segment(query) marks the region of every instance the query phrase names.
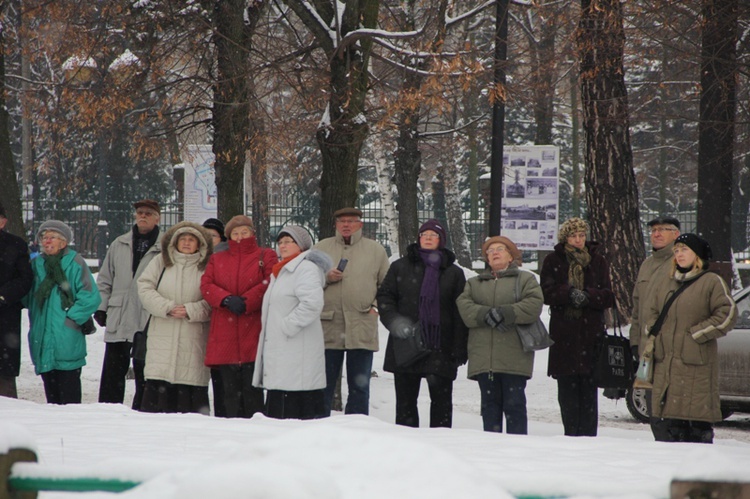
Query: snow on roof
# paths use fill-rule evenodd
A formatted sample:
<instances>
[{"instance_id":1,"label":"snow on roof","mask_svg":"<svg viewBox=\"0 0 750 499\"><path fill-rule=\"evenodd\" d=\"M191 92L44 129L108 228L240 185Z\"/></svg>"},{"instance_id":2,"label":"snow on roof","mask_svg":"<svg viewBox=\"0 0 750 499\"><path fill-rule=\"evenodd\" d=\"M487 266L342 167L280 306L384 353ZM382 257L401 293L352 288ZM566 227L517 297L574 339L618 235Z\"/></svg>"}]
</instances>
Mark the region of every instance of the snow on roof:
<instances>
[{"instance_id":1,"label":"snow on roof","mask_svg":"<svg viewBox=\"0 0 750 499\"><path fill-rule=\"evenodd\" d=\"M86 67L89 68L97 68L96 62L92 57L85 58L81 57L77 56L72 56L65 61L62 66L63 71L67 71L74 70Z\"/></svg>"},{"instance_id":2,"label":"snow on roof","mask_svg":"<svg viewBox=\"0 0 750 499\"><path fill-rule=\"evenodd\" d=\"M127 49L110 64L109 69L110 71L114 71L132 66L139 66L140 62L139 58L128 49Z\"/></svg>"}]
</instances>

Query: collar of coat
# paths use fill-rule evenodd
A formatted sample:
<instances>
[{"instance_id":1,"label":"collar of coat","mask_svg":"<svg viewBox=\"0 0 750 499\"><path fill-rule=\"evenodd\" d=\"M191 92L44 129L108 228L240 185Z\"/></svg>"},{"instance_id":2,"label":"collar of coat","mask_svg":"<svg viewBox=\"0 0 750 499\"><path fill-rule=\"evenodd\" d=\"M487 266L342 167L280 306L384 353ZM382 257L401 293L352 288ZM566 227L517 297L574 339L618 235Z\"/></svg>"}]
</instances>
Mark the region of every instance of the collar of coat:
<instances>
[{"instance_id":1,"label":"collar of coat","mask_svg":"<svg viewBox=\"0 0 750 499\"><path fill-rule=\"evenodd\" d=\"M655 259L660 260L664 260L671 259L673 255L672 252L674 245L673 241L664 247L657 250L652 248L652 255Z\"/></svg>"},{"instance_id":2,"label":"collar of coat","mask_svg":"<svg viewBox=\"0 0 750 499\"><path fill-rule=\"evenodd\" d=\"M362 232L361 228L351 234L349 245L353 245L359 242L363 237ZM341 244L346 244L343 237L340 232L336 231L336 240Z\"/></svg>"},{"instance_id":3,"label":"collar of coat","mask_svg":"<svg viewBox=\"0 0 750 499\"><path fill-rule=\"evenodd\" d=\"M697 278L708 270L704 268L703 269L695 268L686 273L681 273L676 269L674 270L673 279L678 282L685 282L693 280Z\"/></svg>"},{"instance_id":4,"label":"collar of coat","mask_svg":"<svg viewBox=\"0 0 750 499\"><path fill-rule=\"evenodd\" d=\"M333 262L328 254L320 250L314 248L299 254L285 265L282 269L290 272L294 272L304 259L316 264L326 275L333 267Z\"/></svg>"},{"instance_id":5,"label":"collar of coat","mask_svg":"<svg viewBox=\"0 0 750 499\"><path fill-rule=\"evenodd\" d=\"M162 238L161 243L161 253L165 267L170 267L174 265L173 252L177 251L174 245L181 234L187 233L196 237L199 242L199 248L198 252L202 255L197 267L202 270L206 267L209 258L212 253L213 247L212 240L206 229L195 223L186 221L176 224L167 231Z\"/></svg>"},{"instance_id":6,"label":"collar of coat","mask_svg":"<svg viewBox=\"0 0 750 499\"><path fill-rule=\"evenodd\" d=\"M496 272L492 271L489 269L486 270L478 276L478 280L491 280L498 279L506 277L514 277L518 275L520 271L518 267L515 263L511 263L507 269L502 271Z\"/></svg>"},{"instance_id":7,"label":"collar of coat","mask_svg":"<svg viewBox=\"0 0 750 499\"><path fill-rule=\"evenodd\" d=\"M443 248L438 250L442 256L440 268L444 269L448 267L454 263L456 259L455 254L451 251L445 248ZM422 261L421 257L419 253L419 243L411 243L407 248L407 256L410 261L414 263Z\"/></svg>"}]
</instances>

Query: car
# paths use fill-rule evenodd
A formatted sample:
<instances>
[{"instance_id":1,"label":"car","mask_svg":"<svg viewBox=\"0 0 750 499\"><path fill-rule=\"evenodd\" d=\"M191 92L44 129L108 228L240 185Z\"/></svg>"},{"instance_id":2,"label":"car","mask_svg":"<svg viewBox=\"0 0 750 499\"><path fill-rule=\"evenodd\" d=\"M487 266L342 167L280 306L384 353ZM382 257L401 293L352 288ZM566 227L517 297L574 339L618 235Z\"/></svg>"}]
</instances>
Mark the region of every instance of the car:
<instances>
[{"instance_id":1,"label":"car","mask_svg":"<svg viewBox=\"0 0 750 499\"><path fill-rule=\"evenodd\" d=\"M734 328L725 336L718 339L719 365L719 389L722 417L725 419L735 412L750 413L750 286L734 293L733 297L737 305L738 318ZM648 415L646 403L646 390L630 388L626 394L626 401L627 407L632 416L641 422L648 422Z\"/></svg>"}]
</instances>

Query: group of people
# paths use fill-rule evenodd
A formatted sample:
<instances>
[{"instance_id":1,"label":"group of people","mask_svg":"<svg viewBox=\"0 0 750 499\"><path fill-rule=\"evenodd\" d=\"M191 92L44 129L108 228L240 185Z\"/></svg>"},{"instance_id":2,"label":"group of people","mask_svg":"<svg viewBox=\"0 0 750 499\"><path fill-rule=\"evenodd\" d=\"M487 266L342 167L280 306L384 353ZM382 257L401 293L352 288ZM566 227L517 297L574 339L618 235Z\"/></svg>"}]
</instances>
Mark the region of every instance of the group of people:
<instances>
[{"instance_id":1,"label":"group of people","mask_svg":"<svg viewBox=\"0 0 750 499\"><path fill-rule=\"evenodd\" d=\"M451 427L453 385L459 367L468 362L468 378L478 381L484 431L527 434L528 428L525 387L533 372L534 353L524 350L516 327L538 321L544 304L549 305L551 346L547 373L557 381L560 412L566 436L596 436L598 423L598 394L594 367L606 329L605 311L615 305L608 263L599 244L588 239L589 224L577 217L561 224L556 247L542 262L539 279L520 269L523 255L514 242L505 236L488 237L481 249L488 268L467 280L450 248L445 226L434 218L423 223L405 255L390 264L383 246L362 235L362 211L346 207L334 213L335 235L315 245L305 227L286 225L276 236L278 252L259 246L251 218L238 214L225 224L213 217L202 224L179 222L160 237L158 202L146 199L136 202L133 229L114 240L101 266L96 284L83 258L70 248L72 230L55 219L42 224L37 235L42 254L30 266L25 242L0 230L0 316L1 324L0 395L14 396L19 364L20 307L29 308L31 357L50 403L80 403L80 372L86 357L85 331L92 316L104 328L106 345L98 401L122 404L131 358L136 387L132 408L146 412L209 412L208 384L212 382L216 417L250 417L258 411L275 418L313 419L330 415L336 386L346 365L347 397L345 414L368 414L373 352L378 350L378 320L389 330L383 370L393 373L397 424L419 427L417 402L423 377L430 391L430 427ZM708 271L712 254L707 242L695 234L680 234L679 220L664 216L649 222L653 253L641 266L633 296L631 343L635 360L648 348L654 359L653 389L648 399L652 430L657 441L712 442L712 423L719 420L717 340L733 327L737 310L724 279ZM416 339L424 352L404 360ZM658 318L662 326L654 335L649 332ZM8 221L0 205L0 228Z\"/></svg>"}]
</instances>

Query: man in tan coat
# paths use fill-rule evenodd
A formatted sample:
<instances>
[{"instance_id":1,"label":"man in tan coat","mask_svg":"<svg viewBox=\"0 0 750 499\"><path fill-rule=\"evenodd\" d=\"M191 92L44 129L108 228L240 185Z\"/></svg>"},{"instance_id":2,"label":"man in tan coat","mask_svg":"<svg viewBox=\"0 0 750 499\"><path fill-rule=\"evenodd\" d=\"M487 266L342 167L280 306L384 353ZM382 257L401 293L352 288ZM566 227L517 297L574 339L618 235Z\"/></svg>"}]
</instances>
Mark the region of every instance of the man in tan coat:
<instances>
[{"instance_id":1,"label":"man in tan coat","mask_svg":"<svg viewBox=\"0 0 750 499\"><path fill-rule=\"evenodd\" d=\"M327 381L325 392L325 415L330 415L334 391L346 355L348 397L345 409L346 414L369 414L369 389L372 366L373 352L378 350L378 312L376 306L376 293L387 273L390 264L383 245L362 236L362 212L355 208L342 208L334 213L336 232L335 236L320 241L315 247L329 255L336 266L326 275L325 304L321 317L325 338L326 375Z\"/></svg>"},{"instance_id":2,"label":"man in tan coat","mask_svg":"<svg viewBox=\"0 0 750 499\"><path fill-rule=\"evenodd\" d=\"M670 280L672 257L672 250L675 240L680 234L680 223L676 218L668 217L659 217L648 222L652 249L652 253L641 265L633 292L633 311L631 319L630 338L631 349L634 357L638 358L642 351L640 346L645 335L642 320L652 298L651 294L658 285Z\"/></svg>"}]
</instances>

